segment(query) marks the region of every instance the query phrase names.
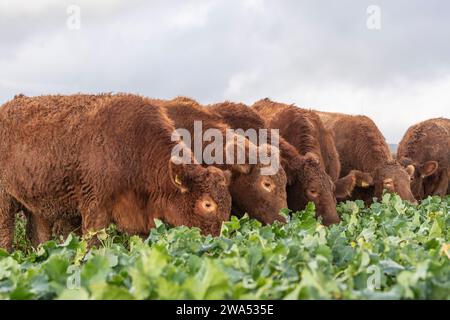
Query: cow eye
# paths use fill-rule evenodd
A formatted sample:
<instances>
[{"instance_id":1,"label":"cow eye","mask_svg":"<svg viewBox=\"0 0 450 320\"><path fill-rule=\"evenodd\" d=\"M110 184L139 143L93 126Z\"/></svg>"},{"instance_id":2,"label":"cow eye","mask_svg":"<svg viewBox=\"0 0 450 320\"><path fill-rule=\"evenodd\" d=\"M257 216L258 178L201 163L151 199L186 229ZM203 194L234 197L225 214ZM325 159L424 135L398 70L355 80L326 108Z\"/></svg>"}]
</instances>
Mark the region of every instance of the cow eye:
<instances>
[{"instance_id":1,"label":"cow eye","mask_svg":"<svg viewBox=\"0 0 450 320\"><path fill-rule=\"evenodd\" d=\"M213 213L217 210L217 206L216 202L209 197L205 197L207 198L199 199L199 201L197 203L197 207L200 211L201 212L205 214L209 214Z\"/></svg>"},{"instance_id":2,"label":"cow eye","mask_svg":"<svg viewBox=\"0 0 450 320\"><path fill-rule=\"evenodd\" d=\"M318 195L318 191L314 189L310 189L307 191L309 196L312 198L316 198Z\"/></svg>"},{"instance_id":3,"label":"cow eye","mask_svg":"<svg viewBox=\"0 0 450 320\"><path fill-rule=\"evenodd\" d=\"M272 182L271 181L267 179L263 179L261 182L261 185L263 189L269 192L272 192L274 187Z\"/></svg>"},{"instance_id":4,"label":"cow eye","mask_svg":"<svg viewBox=\"0 0 450 320\"><path fill-rule=\"evenodd\" d=\"M215 206L215 203L214 202L209 200L205 200L204 202L203 200L203 208L207 211L213 211Z\"/></svg>"}]
</instances>

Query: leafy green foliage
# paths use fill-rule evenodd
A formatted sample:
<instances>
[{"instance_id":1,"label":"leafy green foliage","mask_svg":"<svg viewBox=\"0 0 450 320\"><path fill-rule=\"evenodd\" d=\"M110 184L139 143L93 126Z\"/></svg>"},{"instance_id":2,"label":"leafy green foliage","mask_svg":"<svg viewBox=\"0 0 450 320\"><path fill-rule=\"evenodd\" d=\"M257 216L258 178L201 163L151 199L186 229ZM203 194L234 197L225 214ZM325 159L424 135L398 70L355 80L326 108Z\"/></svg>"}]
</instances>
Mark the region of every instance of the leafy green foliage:
<instances>
[{"instance_id":1,"label":"leafy green foliage","mask_svg":"<svg viewBox=\"0 0 450 320\"><path fill-rule=\"evenodd\" d=\"M450 299L450 213L450 197L443 199L436 197L427 199L419 206L413 206L401 201L398 196L385 194L382 200L365 209L361 201L341 203L338 209L342 218L342 223L327 228L315 219L314 206L310 204L306 210L291 215L285 225L277 223L267 227L246 216L241 219L233 218L223 225L221 237L202 236L198 229L185 227L169 228L159 221L146 240L121 234L112 227L101 234L101 246L88 250L87 241L71 235L64 242L50 241L31 251L22 240L14 253L8 254L0 249L0 298L7 299L401 299Z\"/></svg>"}]
</instances>

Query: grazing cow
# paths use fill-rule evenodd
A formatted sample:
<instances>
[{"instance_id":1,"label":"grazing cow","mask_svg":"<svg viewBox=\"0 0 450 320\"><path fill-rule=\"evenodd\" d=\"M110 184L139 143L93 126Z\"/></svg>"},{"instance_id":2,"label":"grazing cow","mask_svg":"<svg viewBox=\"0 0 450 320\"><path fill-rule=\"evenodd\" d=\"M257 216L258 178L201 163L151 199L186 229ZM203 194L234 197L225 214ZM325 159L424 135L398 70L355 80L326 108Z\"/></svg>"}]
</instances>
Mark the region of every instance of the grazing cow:
<instances>
[{"instance_id":1,"label":"grazing cow","mask_svg":"<svg viewBox=\"0 0 450 320\"><path fill-rule=\"evenodd\" d=\"M340 200L348 196L356 185L361 184L365 176L360 172L356 170L350 172L344 177L339 180L340 168L339 158L331 134L325 129L318 116L310 111L298 108L292 105L274 102L266 98L255 103L252 107L263 118L267 121L269 127L279 129L284 141L295 148L300 157L302 165L298 175L298 179L301 186L296 193L291 193L291 197L295 197L303 209L309 200L315 203L318 215L323 216L325 221L332 220L339 221L336 209L336 198Z\"/></svg>"},{"instance_id":2,"label":"grazing cow","mask_svg":"<svg viewBox=\"0 0 450 320\"><path fill-rule=\"evenodd\" d=\"M232 179L230 185L230 192L232 196L232 213L241 216L245 213L265 224L269 224L277 220L281 222L285 222L284 217L279 214L281 209L287 207L286 194L286 174L282 168L273 175L261 175L261 169L265 166L259 162L255 164L249 164L247 160L245 164L212 164L222 169L226 169L232 171ZM225 142L226 138L226 130L231 128L222 120L220 116L204 108L195 101L189 98L183 97L178 97L170 101L164 100L149 100L164 107L169 117L175 124L175 128L182 128L188 130L191 134L191 138L194 139L194 121L201 121L203 131L210 129L218 129ZM229 151L233 150L237 147L244 147L235 142L224 145L224 155ZM240 150L247 155L251 146L257 151L259 147L255 146L247 139L244 140L246 150ZM210 141L203 141L203 151Z\"/></svg>"},{"instance_id":3,"label":"grazing cow","mask_svg":"<svg viewBox=\"0 0 450 320\"><path fill-rule=\"evenodd\" d=\"M450 119L438 118L421 122L410 127L405 134L398 147L397 156L398 161L407 168L413 168L414 174L411 183L411 188L414 195L417 199L423 199L428 196L436 195L443 196L450 193Z\"/></svg>"},{"instance_id":4,"label":"grazing cow","mask_svg":"<svg viewBox=\"0 0 450 320\"><path fill-rule=\"evenodd\" d=\"M148 233L157 218L176 226L182 225L199 227L204 234L219 235L222 222L230 219L231 197L228 190L231 173L214 167L205 168L197 164L175 163L170 155L177 144L170 140L174 129L173 124L162 108L151 104L140 96L123 94L85 95L78 94L70 96L53 95L28 98L23 96L6 103L0 110L0 247L11 250L14 231L14 218L17 211L22 209L34 219L32 226L38 242L47 241L51 236L52 224L57 220L81 216L83 234L107 227L109 223L114 223L125 232L142 235Z\"/></svg>"},{"instance_id":5,"label":"grazing cow","mask_svg":"<svg viewBox=\"0 0 450 320\"><path fill-rule=\"evenodd\" d=\"M359 170L365 173L370 177L364 185L356 187L352 196L353 199L363 199L368 205L374 197L380 198L384 189L390 192L395 192L403 199L411 202L416 203L415 199L410 188L410 178L412 173L409 169L405 170L393 157L386 142L384 137L375 124L371 119L365 116L354 116L337 113L317 112L315 113L318 114L327 129L333 132L334 141L339 154L341 166L341 176L346 174L352 170Z\"/></svg>"},{"instance_id":6,"label":"grazing cow","mask_svg":"<svg viewBox=\"0 0 450 320\"><path fill-rule=\"evenodd\" d=\"M253 110L243 104L229 102L225 102L206 106L208 110L213 113L220 116L227 125L236 130L243 130L243 134L249 133L248 130L255 129L253 130L268 129L263 119ZM297 211L303 209L297 198L291 196L291 190L295 190L300 187L299 175L297 173L302 169L302 160L296 150L291 146L281 137L279 137L279 144L281 159L280 158L281 165L286 174L287 180L287 195L289 209ZM259 141L255 142L259 145L267 141ZM270 140L270 132L268 132Z\"/></svg>"}]
</instances>

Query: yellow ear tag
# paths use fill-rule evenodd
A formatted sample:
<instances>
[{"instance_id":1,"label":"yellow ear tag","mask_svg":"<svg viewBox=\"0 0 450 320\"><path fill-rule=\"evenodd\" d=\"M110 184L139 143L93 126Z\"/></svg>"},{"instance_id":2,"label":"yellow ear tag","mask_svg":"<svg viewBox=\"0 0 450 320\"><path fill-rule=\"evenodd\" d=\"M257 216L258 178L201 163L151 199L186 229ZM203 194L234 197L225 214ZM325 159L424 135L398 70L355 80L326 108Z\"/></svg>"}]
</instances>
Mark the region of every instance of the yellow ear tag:
<instances>
[{"instance_id":1,"label":"yellow ear tag","mask_svg":"<svg viewBox=\"0 0 450 320\"><path fill-rule=\"evenodd\" d=\"M362 181L361 186L363 188L368 188L369 186L369 185L366 181Z\"/></svg>"},{"instance_id":2,"label":"yellow ear tag","mask_svg":"<svg viewBox=\"0 0 450 320\"><path fill-rule=\"evenodd\" d=\"M175 177L175 182L176 184L181 186L182 184L182 182L178 176L177 174Z\"/></svg>"}]
</instances>

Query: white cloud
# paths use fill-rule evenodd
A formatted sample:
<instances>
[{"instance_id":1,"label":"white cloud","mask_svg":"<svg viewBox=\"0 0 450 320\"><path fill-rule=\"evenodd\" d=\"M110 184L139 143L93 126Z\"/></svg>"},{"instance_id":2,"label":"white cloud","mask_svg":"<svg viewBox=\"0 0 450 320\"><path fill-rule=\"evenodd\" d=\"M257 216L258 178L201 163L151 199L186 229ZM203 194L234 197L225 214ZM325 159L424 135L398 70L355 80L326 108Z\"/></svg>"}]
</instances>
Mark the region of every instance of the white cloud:
<instances>
[{"instance_id":1,"label":"white cloud","mask_svg":"<svg viewBox=\"0 0 450 320\"><path fill-rule=\"evenodd\" d=\"M232 100L246 100L247 93L248 91L254 83L258 83L262 76L260 70L256 70L248 71L245 70L243 71L231 76L229 80L228 85L225 91L225 96Z\"/></svg>"},{"instance_id":2,"label":"white cloud","mask_svg":"<svg viewBox=\"0 0 450 320\"><path fill-rule=\"evenodd\" d=\"M188 95L206 103L228 99L251 103L260 98L266 97L303 106L350 113L363 113L372 117L390 141L396 142L411 123L431 117L449 115L450 93L450 43L444 40L450 38L450 22L445 14L450 8L450 4L434 1L378 1L382 14L382 30L373 32L366 28L366 10L371 1L282 1L245 0L187 1L138 0L130 1L46 0L36 1L8 0L0 2L0 101L5 101L20 92L31 95L54 93L117 91L128 91L156 97L168 98L178 95ZM81 30L71 32L66 26L68 4L80 5L81 11Z\"/></svg>"},{"instance_id":3,"label":"white cloud","mask_svg":"<svg viewBox=\"0 0 450 320\"><path fill-rule=\"evenodd\" d=\"M202 26L206 24L208 16L210 10L213 5L213 2L201 3L203 2L188 2L177 10L174 11L170 18L170 21L173 25L186 28L187 27Z\"/></svg>"}]
</instances>

